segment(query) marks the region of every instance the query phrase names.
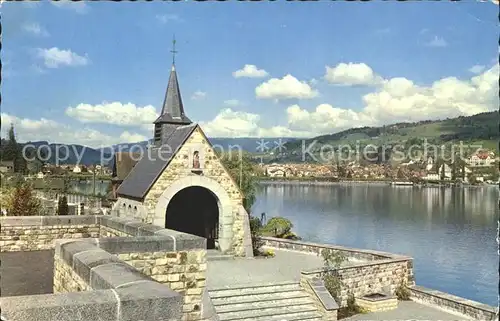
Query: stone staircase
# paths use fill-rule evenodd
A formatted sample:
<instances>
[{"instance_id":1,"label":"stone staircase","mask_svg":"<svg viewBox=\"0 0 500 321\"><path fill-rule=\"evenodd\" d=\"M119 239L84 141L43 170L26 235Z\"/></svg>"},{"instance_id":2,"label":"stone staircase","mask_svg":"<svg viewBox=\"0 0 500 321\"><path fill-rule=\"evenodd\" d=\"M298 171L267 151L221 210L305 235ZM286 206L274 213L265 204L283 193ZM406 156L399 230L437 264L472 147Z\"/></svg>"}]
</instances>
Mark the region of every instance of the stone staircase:
<instances>
[{"instance_id":1,"label":"stone staircase","mask_svg":"<svg viewBox=\"0 0 500 321\"><path fill-rule=\"evenodd\" d=\"M209 294L213 305L220 321L229 321L233 320L244 321L299 321L303 320L312 321L319 321L323 319L319 313L313 301L309 296L300 286L298 282L284 282L262 285L236 286L229 288L209 290Z\"/></svg>"},{"instance_id":2,"label":"stone staircase","mask_svg":"<svg viewBox=\"0 0 500 321\"><path fill-rule=\"evenodd\" d=\"M206 255L207 261L227 260L229 260L234 259L234 256L228 254L224 254L221 252L217 250L213 249L209 249L208 251L207 249L207 257Z\"/></svg>"}]
</instances>

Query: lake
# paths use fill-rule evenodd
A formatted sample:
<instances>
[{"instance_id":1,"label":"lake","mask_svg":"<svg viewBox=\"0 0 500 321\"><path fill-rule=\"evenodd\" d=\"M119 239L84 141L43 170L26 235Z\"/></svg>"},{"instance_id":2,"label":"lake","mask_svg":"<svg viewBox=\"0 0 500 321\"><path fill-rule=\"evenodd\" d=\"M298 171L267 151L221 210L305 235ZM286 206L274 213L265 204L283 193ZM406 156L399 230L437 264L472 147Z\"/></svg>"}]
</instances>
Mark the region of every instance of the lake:
<instances>
[{"instance_id":1,"label":"lake","mask_svg":"<svg viewBox=\"0 0 500 321\"><path fill-rule=\"evenodd\" d=\"M69 191L71 193L83 194L88 195L92 195L94 190L94 182L91 180L85 180L79 181L75 180L70 182ZM97 180L96 178L95 185L95 195L106 195L108 192L108 187L112 182L108 180Z\"/></svg>"},{"instance_id":2,"label":"lake","mask_svg":"<svg viewBox=\"0 0 500 321\"><path fill-rule=\"evenodd\" d=\"M499 192L497 187L471 188L455 188L433 187L426 188L408 187L392 187L387 185L345 184L326 186L301 186L272 184L260 186L257 199L252 209L253 215L260 217L261 212L265 212L268 219L274 216L282 216L291 220L294 226L293 230L306 241L327 243L359 248L372 249L408 255L414 258L414 272L417 284L495 306L498 302L498 263L497 246L496 242Z\"/></svg>"}]
</instances>

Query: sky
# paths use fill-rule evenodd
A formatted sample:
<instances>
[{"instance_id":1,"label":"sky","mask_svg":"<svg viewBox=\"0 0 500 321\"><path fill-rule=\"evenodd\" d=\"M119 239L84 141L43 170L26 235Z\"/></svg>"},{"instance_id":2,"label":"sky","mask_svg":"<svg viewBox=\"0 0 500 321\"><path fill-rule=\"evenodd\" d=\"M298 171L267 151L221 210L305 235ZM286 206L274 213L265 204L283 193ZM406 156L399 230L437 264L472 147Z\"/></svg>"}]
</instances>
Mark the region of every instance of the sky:
<instances>
[{"instance_id":1,"label":"sky","mask_svg":"<svg viewBox=\"0 0 500 321\"><path fill-rule=\"evenodd\" d=\"M230 1L226 2L83 2L3 3L0 9L2 14L2 138L6 135L9 123L14 123L18 141L46 140L51 142L80 144L95 147L119 143L142 141L152 137L152 123L160 113L172 62L172 38L176 37L176 67L185 111L190 119L199 123L209 137L312 137L361 126L377 126L402 121L413 121L470 115L498 109L498 31L498 4L470 0L458 2L379 2L338 2L322 1L313 3L280 1L256 3Z\"/></svg>"}]
</instances>

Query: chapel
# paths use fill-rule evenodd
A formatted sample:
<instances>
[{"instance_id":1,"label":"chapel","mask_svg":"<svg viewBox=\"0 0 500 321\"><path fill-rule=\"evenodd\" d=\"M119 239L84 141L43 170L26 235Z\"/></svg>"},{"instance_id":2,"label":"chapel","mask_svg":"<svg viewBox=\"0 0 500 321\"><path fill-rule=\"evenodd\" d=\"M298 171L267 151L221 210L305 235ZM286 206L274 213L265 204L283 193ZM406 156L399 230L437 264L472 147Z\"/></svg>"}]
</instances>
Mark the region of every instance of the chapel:
<instances>
[{"instance_id":1,"label":"chapel","mask_svg":"<svg viewBox=\"0 0 500 321\"><path fill-rule=\"evenodd\" d=\"M243 206L243 194L220 160L200 126L192 122L185 112L181 94L174 60L171 67L170 75L160 116L154 121L154 141L143 154L138 157L137 153L115 153L113 171L115 201L112 212L119 216L139 219L144 222L207 238L207 249L215 249L227 254L238 256L253 256L248 213Z\"/></svg>"}]
</instances>

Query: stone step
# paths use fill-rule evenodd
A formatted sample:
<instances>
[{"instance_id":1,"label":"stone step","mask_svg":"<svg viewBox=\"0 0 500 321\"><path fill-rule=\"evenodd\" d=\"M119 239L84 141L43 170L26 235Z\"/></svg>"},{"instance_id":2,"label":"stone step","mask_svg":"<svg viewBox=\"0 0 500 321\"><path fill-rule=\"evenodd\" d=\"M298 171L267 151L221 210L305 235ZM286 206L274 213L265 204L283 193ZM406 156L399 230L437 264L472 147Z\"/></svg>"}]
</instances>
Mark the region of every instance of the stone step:
<instances>
[{"instance_id":1,"label":"stone step","mask_svg":"<svg viewBox=\"0 0 500 321\"><path fill-rule=\"evenodd\" d=\"M214 261L229 260L233 260L234 258L235 257L231 255L221 254L219 255L217 255L207 256L207 261Z\"/></svg>"},{"instance_id":2,"label":"stone step","mask_svg":"<svg viewBox=\"0 0 500 321\"><path fill-rule=\"evenodd\" d=\"M214 250L210 249L212 250L207 250L207 256L206 254L207 261L229 260L235 259L233 255L225 254L217 250Z\"/></svg>"},{"instance_id":3,"label":"stone step","mask_svg":"<svg viewBox=\"0 0 500 321\"><path fill-rule=\"evenodd\" d=\"M271 293L243 295L235 296L215 296L209 291L212 302L214 306L219 306L227 304L244 303L250 303L262 301L277 301L291 299L309 298L309 295L305 291L297 290L295 291L275 292Z\"/></svg>"},{"instance_id":4,"label":"stone step","mask_svg":"<svg viewBox=\"0 0 500 321\"><path fill-rule=\"evenodd\" d=\"M290 299L290 298L278 300L271 299L251 302L241 302L229 304L218 305L214 304L215 309L217 313L224 313L244 311L250 310L267 309L272 309L285 308L294 306L295 307L309 305L314 305L314 301L308 297L304 297L296 299Z\"/></svg>"},{"instance_id":5,"label":"stone step","mask_svg":"<svg viewBox=\"0 0 500 321\"><path fill-rule=\"evenodd\" d=\"M235 320L242 321L293 321L317 319L321 317L314 306L308 307L301 307L297 308L290 307L287 309L260 309L251 311L247 311L226 313L218 313L219 319L221 321L231 321Z\"/></svg>"},{"instance_id":6,"label":"stone step","mask_svg":"<svg viewBox=\"0 0 500 321\"><path fill-rule=\"evenodd\" d=\"M215 289L209 291L211 298L219 298L224 297L245 295L258 294L279 293L289 291L302 291L302 290L298 282L288 283L278 284L280 283L265 285L254 285L238 287L229 288Z\"/></svg>"}]
</instances>

